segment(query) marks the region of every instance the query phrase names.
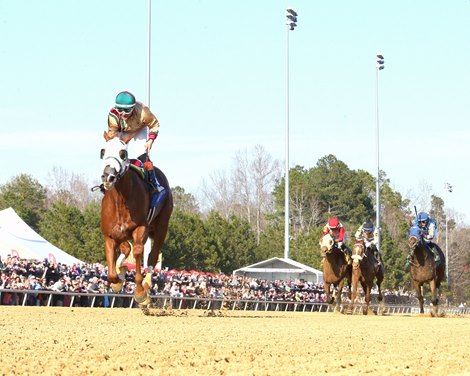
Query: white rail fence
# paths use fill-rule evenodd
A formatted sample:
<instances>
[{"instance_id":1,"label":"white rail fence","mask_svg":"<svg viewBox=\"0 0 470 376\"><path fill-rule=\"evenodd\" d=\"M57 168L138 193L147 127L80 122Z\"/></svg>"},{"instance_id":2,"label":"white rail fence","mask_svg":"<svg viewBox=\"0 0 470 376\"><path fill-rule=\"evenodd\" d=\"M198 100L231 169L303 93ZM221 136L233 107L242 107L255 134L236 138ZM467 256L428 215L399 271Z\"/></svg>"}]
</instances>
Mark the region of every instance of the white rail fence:
<instances>
[{"instance_id":1,"label":"white rail fence","mask_svg":"<svg viewBox=\"0 0 470 376\"><path fill-rule=\"evenodd\" d=\"M220 299L196 297L173 297L166 295L152 295L152 306L159 308L169 308L181 310L199 309L206 310L260 311L313 312L332 312L334 307L326 303L281 301ZM60 292L45 290L20 290L0 289L0 302L4 301L4 294L10 294L10 303L2 305L41 306L62 306L69 307L80 306L96 308L100 307L107 308L125 307L130 308L139 308L131 294L99 293L86 293ZM395 305L385 304L386 313L391 315L418 314L420 308L416 305ZM438 308L447 314L470 315L470 307L446 307L442 305ZM365 305L356 303L352 314L361 314ZM379 305L371 303L371 309L376 310ZM425 305L425 312L430 312L431 306ZM348 303L344 303L342 307L347 309Z\"/></svg>"}]
</instances>

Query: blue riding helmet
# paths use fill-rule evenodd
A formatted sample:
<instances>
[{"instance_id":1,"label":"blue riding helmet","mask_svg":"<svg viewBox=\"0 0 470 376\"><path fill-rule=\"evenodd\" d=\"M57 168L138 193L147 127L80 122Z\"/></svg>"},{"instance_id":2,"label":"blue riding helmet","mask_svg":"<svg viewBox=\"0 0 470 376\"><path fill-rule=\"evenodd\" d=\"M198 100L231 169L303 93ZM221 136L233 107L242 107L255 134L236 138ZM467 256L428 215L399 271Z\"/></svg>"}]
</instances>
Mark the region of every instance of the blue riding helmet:
<instances>
[{"instance_id":1,"label":"blue riding helmet","mask_svg":"<svg viewBox=\"0 0 470 376\"><path fill-rule=\"evenodd\" d=\"M419 222L426 221L426 223L429 219L429 217L427 213L425 212L421 212L419 213L418 213L417 217L417 221Z\"/></svg>"}]
</instances>

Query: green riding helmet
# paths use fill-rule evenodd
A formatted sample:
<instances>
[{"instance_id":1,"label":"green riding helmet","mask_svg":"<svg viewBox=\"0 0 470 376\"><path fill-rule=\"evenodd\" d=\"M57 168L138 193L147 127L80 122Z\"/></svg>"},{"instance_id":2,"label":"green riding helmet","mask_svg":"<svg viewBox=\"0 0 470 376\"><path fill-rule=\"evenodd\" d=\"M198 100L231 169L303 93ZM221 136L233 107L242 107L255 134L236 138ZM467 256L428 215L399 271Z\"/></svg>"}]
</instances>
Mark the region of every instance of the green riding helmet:
<instances>
[{"instance_id":1,"label":"green riding helmet","mask_svg":"<svg viewBox=\"0 0 470 376\"><path fill-rule=\"evenodd\" d=\"M115 108L121 111L129 112L134 108L136 103L135 96L131 93L127 91L124 91L119 93L116 97L115 102Z\"/></svg>"}]
</instances>

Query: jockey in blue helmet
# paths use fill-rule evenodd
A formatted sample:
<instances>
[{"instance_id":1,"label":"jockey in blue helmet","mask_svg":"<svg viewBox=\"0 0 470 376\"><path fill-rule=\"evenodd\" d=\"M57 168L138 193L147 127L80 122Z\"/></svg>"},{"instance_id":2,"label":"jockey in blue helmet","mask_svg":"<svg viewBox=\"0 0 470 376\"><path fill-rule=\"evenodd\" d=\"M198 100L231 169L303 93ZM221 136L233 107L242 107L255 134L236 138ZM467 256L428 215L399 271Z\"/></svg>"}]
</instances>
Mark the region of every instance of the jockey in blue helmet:
<instances>
[{"instance_id":1,"label":"jockey in blue helmet","mask_svg":"<svg viewBox=\"0 0 470 376\"><path fill-rule=\"evenodd\" d=\"M440 257L435 245L434 240L437 236L437 224L435 220L429 216L429 214L425 212L418 212L416 219L412 223L412 227L418 227L421 231L423 239L427 246L432 251L434 255L434 259L436 263L440 262ZM407 258L407 266L411 258L411 253Z\"/></svg>"}]
</instances>

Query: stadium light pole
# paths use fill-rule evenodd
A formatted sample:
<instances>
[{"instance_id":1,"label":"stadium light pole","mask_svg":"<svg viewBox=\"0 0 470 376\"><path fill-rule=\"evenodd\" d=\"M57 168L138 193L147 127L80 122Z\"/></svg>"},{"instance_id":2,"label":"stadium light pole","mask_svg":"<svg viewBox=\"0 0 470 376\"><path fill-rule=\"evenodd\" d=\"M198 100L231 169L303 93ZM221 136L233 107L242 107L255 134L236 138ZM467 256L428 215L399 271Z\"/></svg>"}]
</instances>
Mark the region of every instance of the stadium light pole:
<instances>
[{"instance_id":1,"label":"stadium light pole","mask_svg":"<svg viewBox=\"0 0 470 376\"><path fill-rule=\"evenodd\" d=\"M286 108L285 131L285 231L284 258L289 259L290 236L289 215L289 32L294 30L297 25L297 18L298 14L291 8L287 8L286 11L286 79Z\"/></svg>"},{"instance_id":2,"label":"stadium light pole","mask_svg":"<svg viewBox=\"0 0 470 376\"><path fill-rule=\"evenodd\" d=\"M446 212L445 215L445 246L446 266L446 280L449 285L449 281L448 262L449 262L448 255L449 251L448 246L448 216ZM444 186L445 190L449 193L452 193L453 189L452 185L446 182Z\"/></svg>"},{"instance_id":3,"label":"stadium light pole","mask_svg":"<svg viewBox=\"0 0 470 376\"><path fill-rule=\"evenodd\" d=\"M384 58L382 54L377 54L376 57L376 162L377 166L376 189L376 225L378 232L378 239L377 243L378 249L380 249L381 237L380 214L380 175L379 152L379 78L379 71L384 69Z\"/></svg>"}]
</instances>

